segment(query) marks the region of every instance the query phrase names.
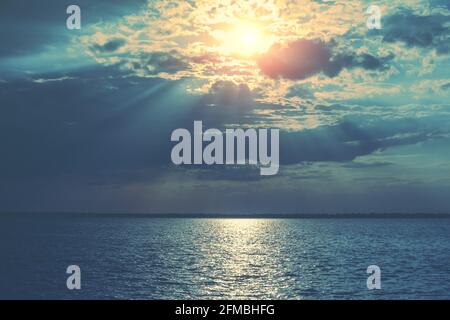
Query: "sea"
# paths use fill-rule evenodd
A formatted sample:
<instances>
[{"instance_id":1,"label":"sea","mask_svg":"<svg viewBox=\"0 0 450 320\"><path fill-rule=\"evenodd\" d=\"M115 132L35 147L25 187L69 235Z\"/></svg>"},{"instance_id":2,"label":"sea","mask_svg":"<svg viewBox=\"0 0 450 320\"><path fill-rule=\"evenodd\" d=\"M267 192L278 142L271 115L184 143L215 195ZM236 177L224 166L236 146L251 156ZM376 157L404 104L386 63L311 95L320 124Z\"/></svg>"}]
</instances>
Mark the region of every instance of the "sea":
<instances>
[{"instance_id":1,"label":"sea","mask_svg":"<svg viewBox=\"0 0 450 320\"><path fill-rule=\"evenodd\" d=\"M166 299L263 300L384 299L450 299L450 219L256 219L210 218L96 217L58 217L8 215L0 217L0 299L135 299L139 300ZM368 283L368 266L377 266L380 271L379 277L380 289L369 289ZM67 280L72 274L66 272L69 266L78 266L80 289L69 290Z\"/></svg>"}]
</instances>

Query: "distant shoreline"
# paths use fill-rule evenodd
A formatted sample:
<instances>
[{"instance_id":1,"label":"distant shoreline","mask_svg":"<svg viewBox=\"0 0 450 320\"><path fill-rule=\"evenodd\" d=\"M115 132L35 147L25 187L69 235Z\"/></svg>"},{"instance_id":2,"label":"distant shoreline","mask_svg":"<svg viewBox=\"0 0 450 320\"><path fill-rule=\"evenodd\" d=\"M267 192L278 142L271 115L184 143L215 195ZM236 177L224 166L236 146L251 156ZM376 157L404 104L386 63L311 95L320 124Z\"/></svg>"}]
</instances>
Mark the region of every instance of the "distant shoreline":
<instances>
[{"instance_id":1,"label":"distant shoreline","mask_svg":"<svg viewBox=\"0 0 450 320\"><path fill-rule=\"evenodd\" d=\"M211 213L207 214L147 214L125 213L71 213L67 212L55 213L43 213L17 212L15 213L0 213L0 218L11 217L21 217L36 218L40 217L47 218L138 218L193 219L450 219L450 214L440 213L431 213L427 214L421 213L357 213L347 214L343 213L329 214L215 214Z\"/></svg>"}]
</instances>

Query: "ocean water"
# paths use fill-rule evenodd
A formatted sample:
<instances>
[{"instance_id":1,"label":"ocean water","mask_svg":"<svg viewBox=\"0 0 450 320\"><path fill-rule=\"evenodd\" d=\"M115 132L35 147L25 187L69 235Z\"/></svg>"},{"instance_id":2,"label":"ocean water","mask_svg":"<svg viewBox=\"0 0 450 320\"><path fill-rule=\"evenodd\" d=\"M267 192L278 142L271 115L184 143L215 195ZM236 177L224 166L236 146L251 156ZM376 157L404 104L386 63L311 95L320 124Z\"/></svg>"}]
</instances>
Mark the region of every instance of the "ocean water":
<instances>
[{"instance_id":1,"label":"ocean water","mask_svg":"<svg viewBox=\"0 0 450 320\"><path fill-rule=\"evenodd\" d=\"M0 222L0 298L5 299L282 299L450 299L450 219L300 219L296 220L270 219L203 219L101 218L11 218L1 217ZM81 291L69 291L66 287L66 267L77 264L81 269ZM368 290L366 284L368 275L366 271L369 265L378 265L381 269L381 290Z\"/></svg>"}]
</instances>

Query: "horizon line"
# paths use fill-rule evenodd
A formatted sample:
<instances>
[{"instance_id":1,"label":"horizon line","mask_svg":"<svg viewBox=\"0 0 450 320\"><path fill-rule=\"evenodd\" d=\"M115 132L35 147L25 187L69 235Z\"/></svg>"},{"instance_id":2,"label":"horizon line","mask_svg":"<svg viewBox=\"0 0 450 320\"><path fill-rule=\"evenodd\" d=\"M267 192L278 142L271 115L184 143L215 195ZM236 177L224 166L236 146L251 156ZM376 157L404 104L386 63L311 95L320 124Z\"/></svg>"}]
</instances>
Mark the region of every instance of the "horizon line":
<instances>
[{"instance_id":1,"label":"horizon line","mask_svg":"<svg viewBox=\"0 0 450 320\"><path fill-rule=\"evenodd\" d=\"M262 214L232 214L210 213L107 213L67 212L0 212L0 218L5 217L47 217L62 218L74 217L87 218L91 217L106 218L148 218L195 219L372 219L412 219L450 218L450 213L282 213L276 214L272 213Z\"/></svg>"}]
</instances>

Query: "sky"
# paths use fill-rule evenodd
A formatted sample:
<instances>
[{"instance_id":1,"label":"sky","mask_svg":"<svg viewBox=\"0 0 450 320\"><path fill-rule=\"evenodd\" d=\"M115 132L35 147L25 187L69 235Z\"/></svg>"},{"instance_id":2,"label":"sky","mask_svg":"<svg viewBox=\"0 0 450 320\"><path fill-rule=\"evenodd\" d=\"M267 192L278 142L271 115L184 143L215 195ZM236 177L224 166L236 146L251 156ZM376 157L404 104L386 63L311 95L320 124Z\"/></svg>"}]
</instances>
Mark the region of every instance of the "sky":
<instances>
[{"instance_id":1,"label":"sky","mask_svg":"<svg viewBox=\"0 0 450 320\"><path fill-rule=\"evenodd\" d=\"M109 0L44 1L2 0L0 6L0 212L190 213L450 213L450 2L443 0L378 1L270 0L129 1ZM170 160L172 131L178 128L192 129L195 120L202 121L205 128L275 128L280 130L280 170L276 176L260 176L258 166L174 166ZM81 30L68 30L66 7L76 3L81 9ZM371 4L381 7L381 29L368 30L366 10Z\"/></svg>"}]
</instances>

